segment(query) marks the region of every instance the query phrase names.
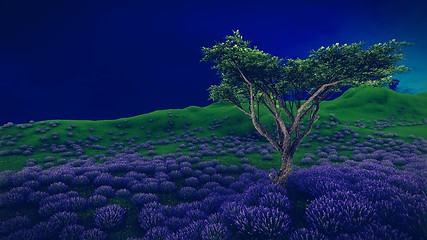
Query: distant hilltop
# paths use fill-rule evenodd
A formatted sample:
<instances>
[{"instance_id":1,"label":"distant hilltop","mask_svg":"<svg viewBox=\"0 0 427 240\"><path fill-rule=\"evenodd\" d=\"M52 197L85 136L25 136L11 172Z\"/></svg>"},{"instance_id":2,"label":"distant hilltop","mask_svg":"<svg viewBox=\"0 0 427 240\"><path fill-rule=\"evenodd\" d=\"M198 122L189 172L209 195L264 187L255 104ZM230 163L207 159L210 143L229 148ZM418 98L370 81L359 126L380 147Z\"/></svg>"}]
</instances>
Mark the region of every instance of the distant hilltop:
<instances>
[{"instance_id":1,"label":"distant hilltop","mask_svg":"<svg viewBox=\"0 0 427 240\"><path fill-rule=\"evenodd\" d=\"M327 100L333 100L339 97L346 91L351 87L346 86L339 89L342 91L336 92L332 92L328 94L325 98ZM397 91L398 86L400 82L400 80L396 79L392 79L391 83L388 86L388 88L394 91ZM301 100L307 100L310 95L306 93L302 93L301 96L302 96ZM410 93L411 92L407 89L402 90L398 92L406 93ZM291 96L287 96L286 100L287 99L292 100L295 100L295 98Z\"/></svg>"}]
</instances>

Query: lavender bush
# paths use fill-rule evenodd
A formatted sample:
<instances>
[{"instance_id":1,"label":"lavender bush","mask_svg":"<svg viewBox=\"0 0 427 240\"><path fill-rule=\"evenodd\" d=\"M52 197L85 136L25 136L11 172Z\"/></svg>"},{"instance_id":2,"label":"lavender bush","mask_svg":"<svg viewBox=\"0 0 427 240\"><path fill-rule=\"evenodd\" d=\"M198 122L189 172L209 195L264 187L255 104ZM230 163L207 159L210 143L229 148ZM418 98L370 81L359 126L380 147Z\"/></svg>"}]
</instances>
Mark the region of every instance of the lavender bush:
<instances>
[{"instance_id":1,"label":"lavender bush","mask_svg":"<svg viewBox=\"0 0 427 240\"><path fill-rule=\"evenodd\" d=\"M330 236L336 236L342 233L353 233L359 231L371 223L376 216L374 210L371 206L371 203L366 199L352 192L345 192L337 191L318 198L309 204L306 210L307 220L309 226L315 228L324 234Z\"/></svg>"},{"instance_id":2,"label":"lavender bush","mask_svg":"<svg viewBox=\"0 0 427 240\"><path fill-rule=\"evenodd\" d=\"M94 215L94 221L96 226L102 229L111 229L119 226L124 222L125 218L126 210L121 207L118 205L108 205L108 206L97 209L97 210Z\"/></svg>"},{"instance_id":3,"label":"lavender bush","mask_svg":"<svg viewBox=\"0 0 427 240\"><path fill-rule=\"evenodd\" d=\"M80 153L58 163L57 158L47 158L47 162L56 165L48 169L36 165L24 167L20 172L5 171L0 173L0 205L7 215L1 216L0 239L72 239L78 235L82 239L108 239L129 231L138 239L331 239L427 239L426 157L426 141L421 139L414 139L410 145L393 137L375 134L362 142L361 136L343 149L338 145L331 144L319 146L310 154L306 154L308 169L300 168L292 172L287 187L271 186L267 171L261 171L248 164L249 160L245 159L238 165L226 166L215 160L205 160L203 155L217 154L220 149L237 155L262 152L266 155L273 153L270 147L258 145L243 137L201 138L189 134L181 139L172 136L165 141L138 144L131 138L113 143L109 150L113 150L115 155L86 156L84 152L85 145L90 148L98 139L93 137L83 141L75 139L53 146L46 142L43 148L57 151L66 147L67 151ZM181 148L190 152L187 156L181 154L168 154L149 157L135 153L142 149L152 150L161 145L180 142L186 142ZM352 137L354 133L349 129L323 139L331 142ZM353 153L347 156L340 156L341 149ZM388 150L379 148L374 145L385 146ZM200 145L205 152L199 154ZM322 160L319 155L327 156Z\"/></svg>"}]
</instances>

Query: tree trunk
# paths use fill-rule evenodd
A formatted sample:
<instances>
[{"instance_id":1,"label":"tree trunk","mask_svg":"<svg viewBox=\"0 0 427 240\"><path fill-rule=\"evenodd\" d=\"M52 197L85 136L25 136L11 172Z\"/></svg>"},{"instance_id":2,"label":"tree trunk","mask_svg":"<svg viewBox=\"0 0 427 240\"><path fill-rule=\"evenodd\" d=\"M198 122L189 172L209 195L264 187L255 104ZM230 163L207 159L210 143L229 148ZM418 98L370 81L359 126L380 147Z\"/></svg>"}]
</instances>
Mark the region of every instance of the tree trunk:
<instances>
[{"instance_id":1,"label":"tree trunk","mask_svg":"<svg viewBox=\"0 0 427 240\"><path fill-rule=\"evenodd\" d=\"M286 152L281 154L281 167L277 173L277 175L273 174L272 172L269 176L273 183L279 185L285 185L292 170L292 160L294 153L295 152Z\"/></svg>"}]
</instances>

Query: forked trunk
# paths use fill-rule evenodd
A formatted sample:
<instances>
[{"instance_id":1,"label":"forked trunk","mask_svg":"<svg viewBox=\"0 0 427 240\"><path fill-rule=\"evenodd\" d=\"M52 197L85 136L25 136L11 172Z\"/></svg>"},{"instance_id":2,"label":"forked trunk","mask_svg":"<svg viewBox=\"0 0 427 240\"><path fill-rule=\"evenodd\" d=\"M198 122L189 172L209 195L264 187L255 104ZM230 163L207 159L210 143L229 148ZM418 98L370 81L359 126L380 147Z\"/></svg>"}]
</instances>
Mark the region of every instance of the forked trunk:
<instances>
[{"instance_id":1,"label":"forked trunk","mask_svg":"<svg viewBox=\"0 0 427 240\"><path fill-rule=\"evenodd\" d=\"M277 175L273 174L274 173L270 174L270 178L274 184L281 185L285 185L292 170L292 162L293 154L285 154L287 153L283 154L282 153L281 164L282 162L281 167L277 173Z\"/></svg>"}]
</instances>

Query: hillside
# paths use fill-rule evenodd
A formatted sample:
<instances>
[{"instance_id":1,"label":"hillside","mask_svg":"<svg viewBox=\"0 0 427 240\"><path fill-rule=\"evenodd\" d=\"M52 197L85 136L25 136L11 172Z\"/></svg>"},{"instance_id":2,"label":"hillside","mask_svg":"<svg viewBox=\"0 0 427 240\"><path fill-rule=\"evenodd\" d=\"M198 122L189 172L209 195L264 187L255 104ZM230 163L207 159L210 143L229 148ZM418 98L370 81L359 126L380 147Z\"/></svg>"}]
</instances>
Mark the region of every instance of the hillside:
<instances>
[{"instance_id":1,"label":"hillside","mask_svg":"<svg viewBox=\"0 0 427 240\"><path fill-rule=\"evenodd\" d=\"M75 141L79 139L97 138L96 144L107 147L117 142L128 142L130 138L133 144L139 144L149 141L153 141L172 136L177 136L193 129L197 137L207 137L214 134L218 137L233 135L243 136L255 132L251 122L247 117L230 104L214 103L206 107L191 106L184 109L161 110L133 117L113 120L100 120L96 121L84 120L51 120L31 123L0 127L0 170L19 170L28 158L40 159L44 157L61 153L49 152L43 144L61 145L68 141ZM395 92L386 88L357 88L348 90L340 97L332 101L323 102L319 113L320 119L316 124L320 135L330 136L339 128L346 126L364 136L379 130L390 133L397 133L406 140L406 136L427 138L426 124L427 114L427 98L423 95L410 95ZM272 122L265 109L261 109L263 123L269 126ZM318 143L313 143L311 148L296 152L296 159L300 159L307 151L314 150ZM90 156L102 153L100 149L88 148L84 153ZM168 153L176 148L180 144L173 144L159 153ZM331 117L335 121L334 125L330 125ZM275 165L267 164L266 168Z\"/></svg>"}]
</instances>

